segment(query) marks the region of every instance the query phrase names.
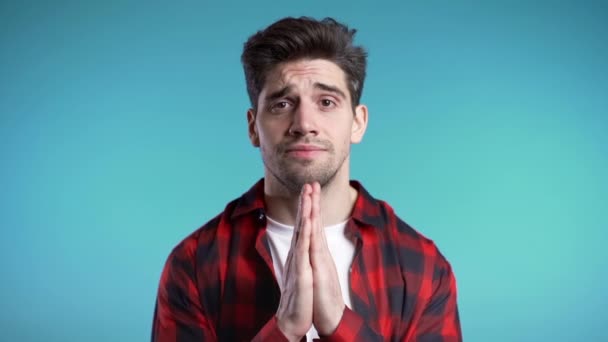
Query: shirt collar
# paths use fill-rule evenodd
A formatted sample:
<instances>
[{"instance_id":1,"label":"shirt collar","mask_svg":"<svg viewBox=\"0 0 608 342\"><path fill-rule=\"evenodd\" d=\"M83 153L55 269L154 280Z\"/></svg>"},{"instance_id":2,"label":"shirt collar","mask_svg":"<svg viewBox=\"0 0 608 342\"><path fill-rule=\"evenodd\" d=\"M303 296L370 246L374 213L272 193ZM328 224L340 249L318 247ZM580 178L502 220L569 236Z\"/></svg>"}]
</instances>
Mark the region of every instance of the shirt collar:
<instances>
[{"instance_id":1,"label":"shirt collar","mask_svg":"<svg viewBox=\"0 0 608 342\"><path fill-rule=\"evenodd\" d=\"M371 196L367 190L363 187L361 183L355 180L351 180L350 185L357 190L358 194L351 214L351 218L364 225L376 227L384 227L386 223L386 213L380 201ZM265 212L264 189L264 179L262 178L257 182L246 192L238 199L231 216L231 220L249 213L257 213L262 216Z\"/></svg>"},{"instance_id":2,"label":"shirt collar","mask_svg":"<svg viewBox=\"0 0 608 342\"><path fill-rule=\"evenodd\" d=\"M264 195L264 179L262 178L257 182L246 192L237 200L236 205L231 215L231 219L234 219L245 214L253 212L258 212L263 215L265 206Z\"/></svg>"}]
</instances>

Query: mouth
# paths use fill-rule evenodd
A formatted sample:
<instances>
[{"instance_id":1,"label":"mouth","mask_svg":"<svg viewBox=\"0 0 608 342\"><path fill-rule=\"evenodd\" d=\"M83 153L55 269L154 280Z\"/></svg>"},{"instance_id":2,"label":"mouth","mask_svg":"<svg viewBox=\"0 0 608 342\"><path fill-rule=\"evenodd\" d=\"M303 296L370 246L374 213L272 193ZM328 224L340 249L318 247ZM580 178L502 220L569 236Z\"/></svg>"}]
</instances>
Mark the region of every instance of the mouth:
<instances>
[{"instance_id":1,"label":"mouth","mask_svg":"<svg viewBox=\"0 0 608 342\"><path fill-rule=\"evenodd\" d=\"M319 146L313 145L295 145L286 149L286 155L296 158L311 159L327 151L327 149Z\"/></svg>"}]
</instances>

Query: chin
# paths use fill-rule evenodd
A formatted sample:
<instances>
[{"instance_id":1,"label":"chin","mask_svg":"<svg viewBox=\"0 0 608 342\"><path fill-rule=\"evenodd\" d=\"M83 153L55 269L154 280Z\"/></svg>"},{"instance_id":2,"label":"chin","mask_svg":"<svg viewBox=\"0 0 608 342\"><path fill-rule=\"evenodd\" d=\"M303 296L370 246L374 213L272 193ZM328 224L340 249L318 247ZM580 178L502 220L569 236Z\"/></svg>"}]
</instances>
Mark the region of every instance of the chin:
<instances>
[{"instance_id":1,"label":"chin","mask_svg":"<svg viewBox=\"0 0 608 342\"><path fill-rule=\"evenodd\" d=\"M332 180L335 173L325 173L321 174L300 174L296 175L292 174L286 177L287 181L293 185L293 187L297 187L299 190L305 184L310 184L314 182L318 182L322 187L324 186Z\"/></svg>"}]
</instances>

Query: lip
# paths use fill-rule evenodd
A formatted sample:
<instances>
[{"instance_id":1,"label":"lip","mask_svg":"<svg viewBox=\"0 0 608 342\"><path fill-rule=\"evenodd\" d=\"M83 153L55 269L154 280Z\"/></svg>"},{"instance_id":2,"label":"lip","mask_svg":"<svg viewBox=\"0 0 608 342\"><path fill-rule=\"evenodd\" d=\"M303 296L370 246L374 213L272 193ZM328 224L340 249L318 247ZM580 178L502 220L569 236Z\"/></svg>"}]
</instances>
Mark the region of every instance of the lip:
<instances>
[{"instance_id":1,"label":"lip","mask_svg":"<svg viewBox=\"0 0 608 342\"><path fill-rule=\"evenodd\" d=\"M300 144L302 145L295 145L290 147L286 149L286 152L296 152L323 151L327 150L325 148L313 145L306 145Z\"/></svg>"},{"instance_id":2,"label":"lip","mask_svg":"<svg viewBox=\"0 0 608 342\"><path fill-rule=\"evenodd\" d=\"M313 145L306 145L300 144L302 145L297 145L291 146L286 149L286 153L290 156L297 158L310 159L315 157L321 153L325 152L326 150L325 148Z\"/></svg>"}]
</instances>

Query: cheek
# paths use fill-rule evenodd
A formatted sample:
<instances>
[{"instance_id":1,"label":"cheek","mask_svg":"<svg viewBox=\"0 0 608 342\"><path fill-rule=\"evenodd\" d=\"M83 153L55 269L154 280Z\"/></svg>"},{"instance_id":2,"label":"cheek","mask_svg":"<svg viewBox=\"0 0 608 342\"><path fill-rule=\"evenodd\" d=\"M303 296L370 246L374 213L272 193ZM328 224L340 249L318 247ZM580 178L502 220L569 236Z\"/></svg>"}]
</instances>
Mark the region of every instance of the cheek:
<instances>
[{"instance_id":1,"label":"cheek","mask_svg":"<svg viewBox=\"0 0 608 342\"><path fill-rule=\"evenodd\" d=\"M272 154L276 150L276 146L281 142L281 135L275 130L271 127L260 127L259 134L260 148L264 154Z\"/></svg>"},{"instance_id":2,"label":"cheek","mask_svg":"<svg viewBox=\"0 0 608 342\"><path fill-rule=\"evenodd\" d=\"M341 137L344 144L345 145L350 145L351 141L353 137L352 130L351 131L352 126L352 122L349 121L348 123L343 126L344 127L345 127L343 131L341 133Z\"/></svg>"},{"instance_id":3,"label":"cheek","mask_svg":"<svg viewBox=\"0 0 608 342\"><path fill-rule=\"evenodd\" d=\"M351 143L351 138L350 131L343 131L339 132L335 132L333 139L331 139L335 154L342 155L348 153Z\"/></svg>"},{"instance_id":4,"label":"cheek","mask_svg":"<svg viewBox=\"0 0 608 342\"><path fill-rule=\"evenodd\" d=\"M262 123L259 127L259 132L260 136L264 138L265 141L271 142L279 140L281 136L282 137L284 129L284 124L279 120L273 120L266 122Z\"/></svg>"},{"instance_id":5,"label":"cheek","mask_svg":"<svg viewBox=\"0 0 608 342\"><path fill-rule=\"evenodd\" d=\"M265 151L269 151L273 148L272 147L276 145L276 137L271 134L267 132L261 132L260 137L260 147L264 147Z\"/></svg>"}]
</instances>

